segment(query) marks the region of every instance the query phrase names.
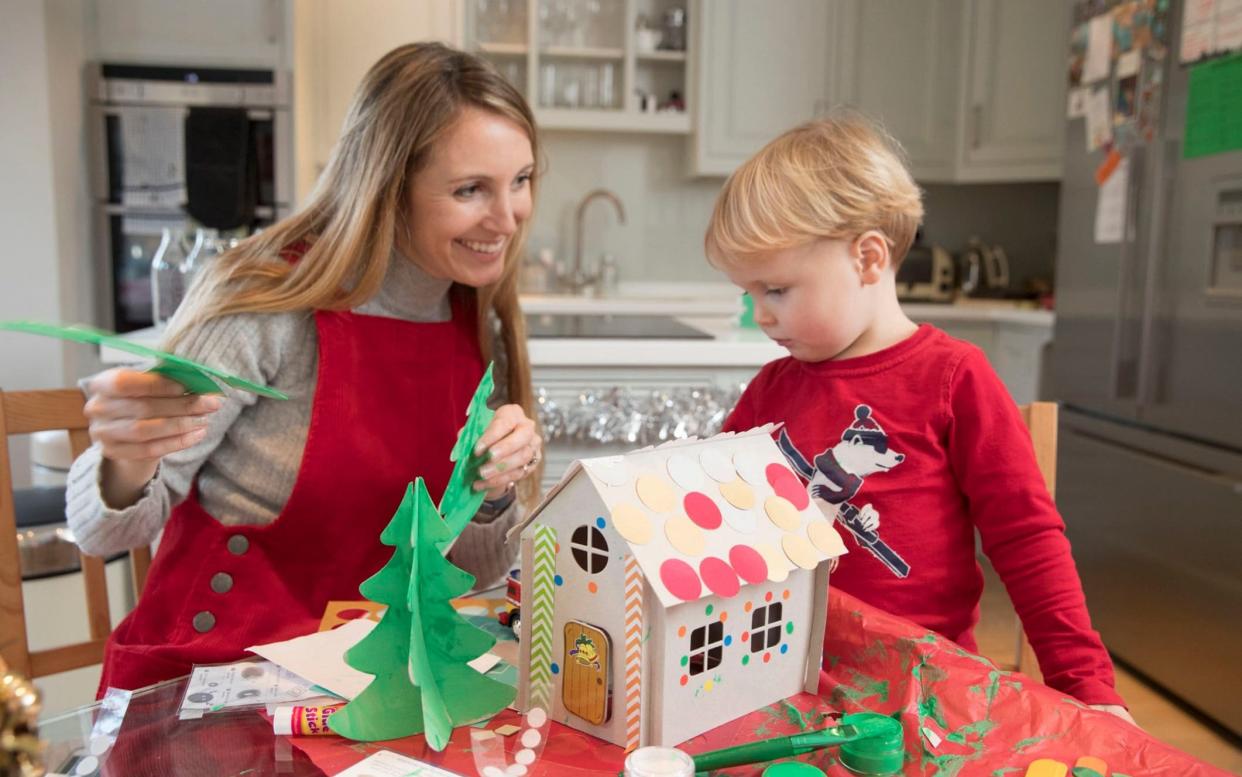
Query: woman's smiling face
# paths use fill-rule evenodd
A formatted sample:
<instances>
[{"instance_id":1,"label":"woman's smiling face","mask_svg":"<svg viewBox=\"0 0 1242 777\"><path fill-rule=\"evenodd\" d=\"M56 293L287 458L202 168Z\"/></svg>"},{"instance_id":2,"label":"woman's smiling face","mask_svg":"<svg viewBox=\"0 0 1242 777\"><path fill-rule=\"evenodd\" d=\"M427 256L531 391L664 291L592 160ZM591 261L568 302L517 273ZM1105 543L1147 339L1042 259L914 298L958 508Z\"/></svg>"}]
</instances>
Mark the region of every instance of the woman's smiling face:
<instances>
[{"instance_id":1,"label":"woman's smiling face","mask_svg":"<svg viewBox=\"0 0 1242 777\"><path fill-rule=\"evenodd\" d=\"M504 260L509 243L532 210L531 181L535 167L530 139L520 125L498 113L472 107L465 110L432 151L427 164L412 177L407 232L397 234L398 249L430 275L478 288L499 281L504 271Z\"/></svg>"}]
</instances>

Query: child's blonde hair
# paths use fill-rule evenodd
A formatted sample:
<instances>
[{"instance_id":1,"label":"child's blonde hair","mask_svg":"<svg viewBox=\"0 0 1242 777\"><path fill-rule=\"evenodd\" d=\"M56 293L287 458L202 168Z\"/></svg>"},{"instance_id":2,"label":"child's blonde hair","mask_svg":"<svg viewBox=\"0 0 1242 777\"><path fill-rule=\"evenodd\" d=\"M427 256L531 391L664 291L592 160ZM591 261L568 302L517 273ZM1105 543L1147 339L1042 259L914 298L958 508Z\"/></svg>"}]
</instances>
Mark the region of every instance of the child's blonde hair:
<instances>
[{"instance_id":1,"label":"child's blonde hair","mask_svg":"<svg viewBox=\"0 0 1242 777\"><path fill-rule=\"evenodd\" d=\"M871 229L882 231L890 247L892 264L895 268L908 252L923 216L921 193L905 165L899 145L878 126L856 113L842 113L796 126L769 143L730 176L718 197L706 232L705 247L709 261L716 265L737 264L759 253L797 247L821 238L850 240Z\"/></svg>"}]
</instances>

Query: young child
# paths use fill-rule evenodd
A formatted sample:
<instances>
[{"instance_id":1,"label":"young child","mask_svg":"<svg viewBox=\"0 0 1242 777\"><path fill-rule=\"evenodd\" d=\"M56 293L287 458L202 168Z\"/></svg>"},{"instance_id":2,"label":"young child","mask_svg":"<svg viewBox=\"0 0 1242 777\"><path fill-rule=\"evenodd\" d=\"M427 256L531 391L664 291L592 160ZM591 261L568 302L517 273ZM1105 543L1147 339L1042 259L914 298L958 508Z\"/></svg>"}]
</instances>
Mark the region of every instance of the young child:
<instances>
[{"instance_id":1,"label":"young child","mask_svg":"<svg viewBox=\"0 0 1242 777\"><path fill-rule=\"evenodd\" d=\"M975 529L1014 602L1048 685L1132 721L1115 689L1112 663L1089 619L1063 523L1038 470L1031 441L1019 411L980 349L906 317L898 303L894 277L923 216L920 192L889 139L862 117L849 116L807 122L774 140L729 177L715 205L705 238L708 260L753 298L755 322L790 355L765 365L749 385L724 426L735 431L783 421L777 444L806 480L812 497L836 520L850 550L833 574L833 586L942 634L972 650L983 582L975 554Z\"/></svg>"}]
</instances>

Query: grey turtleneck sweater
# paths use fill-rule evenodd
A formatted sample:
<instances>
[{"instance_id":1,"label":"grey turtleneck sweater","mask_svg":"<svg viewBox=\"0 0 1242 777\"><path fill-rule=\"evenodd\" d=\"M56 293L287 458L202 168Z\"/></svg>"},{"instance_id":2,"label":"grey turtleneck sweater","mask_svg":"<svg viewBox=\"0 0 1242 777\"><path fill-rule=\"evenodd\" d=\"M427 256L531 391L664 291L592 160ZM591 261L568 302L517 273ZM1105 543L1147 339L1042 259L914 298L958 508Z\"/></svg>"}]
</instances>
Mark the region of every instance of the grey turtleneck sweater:
<instances>
[{"instance_id":1,"label":"grey turtleneck sweater","mask_svg":"<svg viewBox=\"0 0 1242 777\"><path fill-rule=\"evenodd\" d=\"M191 334L178 348L179 354L241 376L261 381L289 395L289 401L272 401L226 388L225 405L209 417L206 437L194 447L162 458L158 472L135 504L118 510L104 503L99 482L102 454L95 444L73 463L67 482L67 519L82 550L92 555L107 555L153 542L164 526L172 507L185 498L196 476L202 507L224 525L264 525L276 519L294 488L307 435L317 380L318 342L313 312L275 314L244 314L215 319ZM413 321L444 321L452 317L448 293L451 282L430 277L412 262L396 254L378 294L354 312ZM499 513L486 504L466 527L449 554L454 563L474 575L481 586L503 579L514 559L518 548L504 545L504 535L519 517L516 503ZM502 355L498 352L498 373L503 375Z\"/></svg>"}]
</instances>

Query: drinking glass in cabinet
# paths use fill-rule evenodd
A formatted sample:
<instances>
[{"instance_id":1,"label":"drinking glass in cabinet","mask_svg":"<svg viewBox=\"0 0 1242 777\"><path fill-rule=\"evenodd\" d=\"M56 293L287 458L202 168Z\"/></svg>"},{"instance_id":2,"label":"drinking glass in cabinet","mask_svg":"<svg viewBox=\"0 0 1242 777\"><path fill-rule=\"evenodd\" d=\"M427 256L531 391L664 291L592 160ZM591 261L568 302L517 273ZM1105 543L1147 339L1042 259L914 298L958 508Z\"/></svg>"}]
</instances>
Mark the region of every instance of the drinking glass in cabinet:
<instances>
[{"instance_id":1,"label":"drinking glass in cabinet","mask_svg":"<svg viewBox=\"0 0 1242 777\"><path fill-rule=\"evenodd\" d=\"M624 0L539 0L539 36L542 47L579 49L602 48L620 48L623 44L621 27L625 11Z\"/></svg>"},{"instance_id":2,"label":"drinking glass in cabinet","mask_svg":"<svg viewBox=\"0 0 1242 777\"><path fill-rule=\"evenodd\" d=\"M499 43L520 44L525 41L527 22L527 0L475 0L475 38L481 43Z\"/></svg>"}]
</instances>

